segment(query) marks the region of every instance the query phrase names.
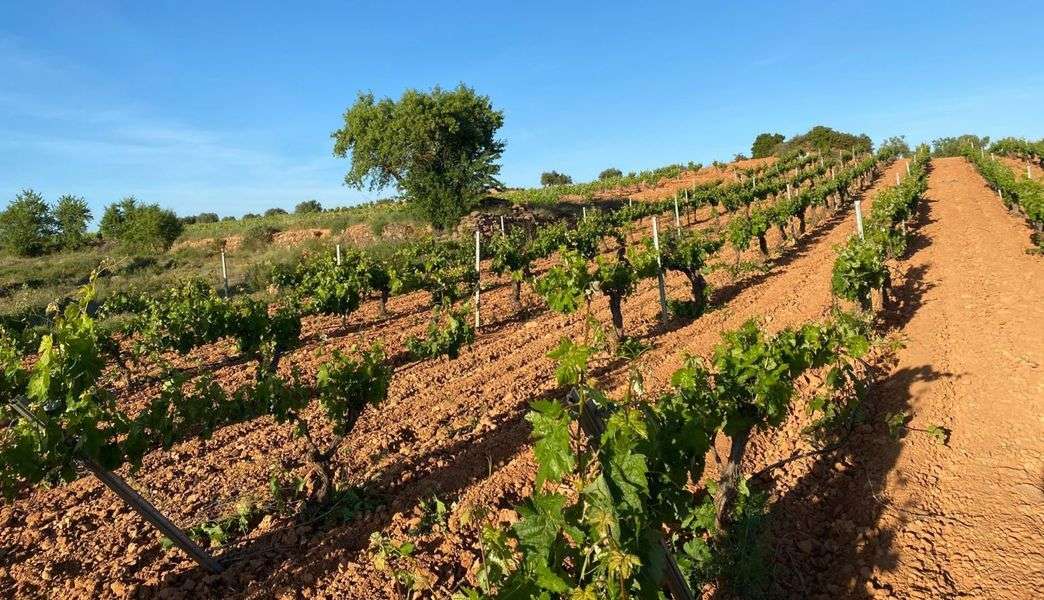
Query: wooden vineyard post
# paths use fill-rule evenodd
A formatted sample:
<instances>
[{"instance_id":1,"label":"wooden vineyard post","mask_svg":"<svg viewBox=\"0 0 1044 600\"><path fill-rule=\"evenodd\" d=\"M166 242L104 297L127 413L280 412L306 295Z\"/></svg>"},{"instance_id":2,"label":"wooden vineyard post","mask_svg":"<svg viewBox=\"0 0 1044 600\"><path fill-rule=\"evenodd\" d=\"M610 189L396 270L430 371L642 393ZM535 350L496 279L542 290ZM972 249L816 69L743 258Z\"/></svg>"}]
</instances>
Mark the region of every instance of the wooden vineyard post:
<instances>
[{"instance_id":1,"label":"wooden vineyard post","mask_svg":"<svg viewBox=\"0 0 1044 600\"><path fill-rule=\"evenodd\" d=\"M582 220L586 220L586 206L582 206Z\"/></svg>"},{"instance_id":2,"label":"wooden vineyard post","mask_svg":"<svg viewBox=\"0 0 1044 600\"><path fill-rule=\"evenodd\" d=\"M224 294L227 299L229 296L229 288L227 270L225 252L226 251L222 248L220 257L221 261L222 276L223 280Z\"/></svg>"},{"instance_id":3,"label":"wooden vineyard post","mask_svg":"<svg viewBox=\"0 0 1044 600\"><path fill-rule=\"evenodd\" d=\"M480 262L481 258L480 251L480 244L481 234L479 229L475 229L475 264L476 278L475 301L475 311L474 320L476 331L480 326Z\"/></svg>"},{"instance_id":4,"label":"wooden vineyard post","mask_svg":"<svg viewBox=\"0 0 1044 600\"><path fill-rule=\"evenodd\" d=\"M908 159L906 162L906 170L908 177L911 173L910 162Z\"/></svg>"},{"instance_id":5,"label":"wooden vineyard post","mask_svg":"<svg viewBox=\"0 0 1044 600\"><path fill-rule=\"evenodd\" d=\"M1032 180L1032 176L1031 167L1028 163L1026 166L1027 178L1028 179Z\"/></svg>"},{"instance_id":6,"label":"wooden vineyard post","mask_svg":"<svg viewBox=\"0 0 1044 600\"><path fill-rule=\"evenodd\" d=\"M695 600L685 577L682 573L672 552L660 532L656 530L655 535L657 542L660 546L665 558L664 571L664 582L674 600ZM588 440L592 445L597 447L605 430L605 416L602 410L589 400L585 400L582 410L578 410L580 426ZM580 397L574 387L567 396L567 403L579 407Z\"/></svg>"},{"instance_id":7,"label":"wooden vineyard post","mask_svg":"<svg viewBox=\"0 0 1044 600\"><path fill-rule=\"evenodd\" d=\"M665 323L668 319L668 312L666 300L666 295L665 280L663 272L658 234L658 228L657 215L652 215L652 227L654 247L657 263L657 270L659 297L661 308L661 321Z\"/></svg>"},{"instance_id":8,"label":"wooden vineyard post","mask_svg":"<svg viewBox=\"0 0 1044 600\"><path fill-rule=\"evenodd\" d=\"M506 235L505 219L503 215L500 215L500 228L502 235Z\"/></svg>"},{"instance_id":9,"label":"wooden vineyard post","mask_svg":"<svg viewBox=\"0 0 1044 600\"><path fill-rule=\"evenodd\" d=\"M860 239L864 238L863 218L861 208L861 202L858 198L854 200L854 205L856 221L856 229Z\"/></svg>"},{"instance_id":10,"label":"wooden vineyard post","mask_svg":"<svg viewBox=\"0 0 1044 600\"><path fill-rule=\"evenodd\" d=\"M676 232L680 235L681 224L680 223L680 217L678 197L677 191L674 198L674 206L675 224Z\"/></svg>"},{"instance_id":11,"label":"wooden vineyard post","mask_svg":"<svg viewBox=\"0 0 1044 600\"><path fill-rule=\"evenodd\" d=\"M341 248L340 244L336 244L336 262L337 266L341 266L342 262L341 252Z\"/></svg>"},{"instance_id":12,"label":"wooden vineyard post","mask_svg":"<svg viewBox=\"0 0 1044 600\"><path fill-rule=\"evenodd\" d=\"M189 538L184 532L170 521L151 504L126 483L122 478L103 467L92 459L75 450L77 455L76 462L86 468L107 487L114 492L133 510L155 527L198 564L212 573L221 573L225 568L213 557ZM45 431L47 426L21 402L20 398L11 399L11 405L22 418Z\"/></svg>"},{"instance_id":13,"label":"wooden vineyard post","mask_svg":"<svg viewBox=\"0 0 1044 600\"><path fill-rule=\"evenodd\" d=\"M900 185L900 177L898 173L896 173L895 176L895 185L898 186Z\"/></svg>"}]
</instances>

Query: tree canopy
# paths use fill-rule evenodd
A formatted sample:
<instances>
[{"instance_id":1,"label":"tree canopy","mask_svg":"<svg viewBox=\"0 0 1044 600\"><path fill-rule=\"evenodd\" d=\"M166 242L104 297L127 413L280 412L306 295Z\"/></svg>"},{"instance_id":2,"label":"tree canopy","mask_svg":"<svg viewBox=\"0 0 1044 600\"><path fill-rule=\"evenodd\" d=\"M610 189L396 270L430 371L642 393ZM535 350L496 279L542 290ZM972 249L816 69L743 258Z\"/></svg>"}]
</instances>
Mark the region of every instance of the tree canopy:
<instances>
[{"instance_id":1,"label":"tree canopy","mask_svg":"<svg viewBox=\"0 0 1044 600\"><path fill-rule=\"evenodd\" d=\"M800 149L823 152L830 152L835 150L869 152L873 151L873 142L867 134L854 134L838 131L826 126L817 125L804 134L797 135L776 147L777 153Z\"/></svg>"},{"instance_id":2,"label":"tree canopy","mask_svg":"<svg viewBox=\"0 0 1044 600\"><path fill-rule=\"evenodd\" d=\"M504 142L494 137L503 123L503 114L493 108L490 99L462 84L452 90L444 90L437 86L428 93L408 88L397 101L387 97L378 101L371 93L360 93L356 101L343 115L344 126L332 134L335 156L350 159L350 166L344 182L351 187L374 190L393 185L439 230L453 225L477 203L488 189L500 185L497 179Z\"/></svg>"},{"instance_id":3,"label":"tree canopy","mask_svg":"<svg viewBox=\"0 0 1044 600\"><path fill-rule=\"evenodd\" d=\"M148 249L167 249L182 232L183 224L172 211L160 208L157 204L141 204L133 197L128 197L120 201L109 205L103 214L100 225L100 232L103 238L113 239L130 248L143 250Z\"/></svg>"},{"instance_id":4,"label":"tree canopy","mask_svg":"<svg viewBox=\"0 0 1044 600\"><path fill-rule=\"evenodd\" d=\"M87 225L91 218L92 214L84 198L67 194L59 197L53 211L53 216L56 227L58 245L64 249L76 249L83 245L86 238Z\"/></svg>"},{"instance_id":5,"label":"tree canopy","mask_svg":"<svg viewBox=\"0 0 1044 600\"><path fill-rule=\"evenodd\" d=\"M944 137L936 139L931 142L933 156L938 157L958 156L963 154L964 150L969 146L977 148L984 148L989 146L990 136L982 137L971 134L966 134L956 137Z\"/></svg>"},{"instance_id":6,"label":"tree canopy","mask_svg":"<svg viewBox=\"0 0 1044 600\"><path fill-rule=\"evenodd\" d=\"M912 152L909 146L905 140L905 136L894 136L884 139L879 146L879 150L883 151L884 150L889 149L897 153L905 155L910 155Z\"/></svg>"},{"instance_id":7,"label":"tree canopy","mask_svg":"<svg viewBox=\"0 0 1044 600\"><path fill-rule=\"evenodd\" d=\"M762 133L756 137L752 145L752 158L763 158L772 156L777 146L785 140L785 135L778 133Z\"/></svg>"},{"instance_id":8,"label":"tree canopy","mask_svg":"<svg viewBox=\"0 0 1044 600\"><path fill-rule=\"evenodd\" d=\"M573 181L571 177L553 170L551 171L542 173L540 179L541 185L545 186L554 185L567 185L573 183Z\"/></svg>"},{"instance_id":9,"label":"tree canopy","mask_svg":"<svg viewBox=\"0 0 1044 600\"><path fill-rule=\"evenodd\" d=\"M0 215L0 245L6 252L21 256L33 256L41 254L46 250L50 241L56 230L56 223L47 204L41 195L30 189L26 189L19 193L16 197Z\"/></svg>"},{"instance_id":10,"label":"tree canopy","mask_svg":"<svg viewBox=\"0 0 1044 600\"><path fill-rule=\"evenodd\" d=\"M621 170L615 167L611 167L606 169L599 173L598 178L600 180L605 180L615 178L619 178L623 176L623 174Z\"/></svg>"},{"instance_id":11,"label":"tree canopy","mask_svg":"<svg viewBox=\"0 0 1044 600\"><path fill-rule=\"evenodd\" d=\"M312 199L314 200L309 200L303 201L297 204L294 211L297 214L317 213L322 212L322 207L319 201Z\"/></svg>"}]
</instances>

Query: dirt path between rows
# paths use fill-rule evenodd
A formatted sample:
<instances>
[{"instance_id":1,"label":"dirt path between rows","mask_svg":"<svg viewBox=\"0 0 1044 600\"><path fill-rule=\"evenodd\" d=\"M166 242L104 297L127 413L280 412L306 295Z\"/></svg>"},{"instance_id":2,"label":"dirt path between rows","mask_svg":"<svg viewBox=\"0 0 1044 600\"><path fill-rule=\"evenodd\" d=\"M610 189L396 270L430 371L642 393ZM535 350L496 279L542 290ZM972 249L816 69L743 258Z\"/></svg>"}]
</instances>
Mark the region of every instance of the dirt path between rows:
<instances>
[{"instance_id":1,"label":"dirt path between rows","mask_svg":"<svg viewBox=\"0 0 1044 600\"><path fill-rule=\"evenodd\" d=\"M934 159L925 201L920 206L907 255L895 266L895 306L881 314L886 325L905 340L893 367L873 385L866 403L869 420L842 451L820 457L812 464L798 464L777 475L777 499L772 509L775 596L785 598L1020 599L1040 597L1044 583L1044 366L1044 260L1026 253L1027 226L1008 213L965 158ZM911 416L905 436L892 440L883 421L888 415L903 411ZM922 430L937 424L952 432L945 447ZM774 441L785 442L789 437L785 431Z\"/></svg>"},{"instance_id":2,"label":"dirt path between rows","mask_svg":"<svg viewBox=\"0 0 1044 600\"><path fill-rule=\"evenodd\" d=\"M924 245L905 264L906 289L920 298L907 297L906 348L900 351L896 374L878 393L884 396L908 394L912 428L941 423L953 432L945 448L923 433L912 431L903 439L895 464L886 478L878 499L887 506L876 526L894 538L886 564L877 564L879 582L902 598L1033 598L1044 593L1044 351L1044 262L1040 257L1025 254L1025 224L1007 213L966 159L952 158L934 160L927 196L930 217L920 231Z\"/></svg>"}]
</instances>

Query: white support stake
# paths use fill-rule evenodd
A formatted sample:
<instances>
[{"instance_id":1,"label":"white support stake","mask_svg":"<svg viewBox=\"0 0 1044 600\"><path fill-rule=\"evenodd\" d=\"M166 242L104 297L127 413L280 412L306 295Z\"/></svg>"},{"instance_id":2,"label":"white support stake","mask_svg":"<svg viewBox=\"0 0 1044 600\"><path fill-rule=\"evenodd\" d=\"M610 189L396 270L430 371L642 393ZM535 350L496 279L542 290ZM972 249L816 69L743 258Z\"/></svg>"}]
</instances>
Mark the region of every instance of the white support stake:
<instances>
[{"instance_id":1,"label":"white support stake","mask_svg":"<svg viewBox=\"0 0 1044 600\"><path fill-rule=\"evenodd\" d=\"M502 235L506 234L505 219L503 215L501 215L500 218L500 227Z\"/></svg>"},{"instance_id":2,"label":"white support stake","mask_svg":"<svg viewBox=\"0 0 1044 600\"><path fill-rule=\"evenodd\" d=\"M679 210L678 197L677 192L674 197L674 203L675 225L676 228L679 232L681 227L680 222L680 214Z\"/></svg>"},{"instance_id":3,"label":"white support stake","mask_svg":"<svg viewBox=\"0 0 1044 600\"><path fill-rule=\"evenodd\" d=\"M1031 166L1027 164L1026 166L1027 176L1028 179L1032 179L1032 177Z\"/></svg>"},{"instance_id":4,"label":"white support stake","mask_svg":"<svg viewBox=\"0 0 1044 600\"><path fill-rule=\"evenodd\" d=\"M582 206L582 219L586 220L586 206Z\"/></svg>"},{"instance_id":5,"label":"white support stake","mask_svg":"<svg viewBox=\"0 0 1044 600\"><path fill-rule=\"evenodd\" d=\"M653 239L657 262L657 269L659 296L661 307L661 320L665 323L668 319L668 312L666 300L666 295L665 282L660 254L660 248L658 234L658 227L657 216L652 215L652 225Z\"/></svg>"},{"instance_id":6,"label":"white support stake","mask_svg":"<svg viewBox=\"0 0 1044 600\"><path fill-rule=\"evenodd\" d=\"M854 202L855 213L856 219L856 226L857 232L860 238L864 238L863 218L861 208L861 201L857 199Z\"/></svg>"},{"instance_id":7,"label":"white support stake","mask_svg":"<svg viewBox=\"0 0 1044 600\"><path fill-rule=\"evenodd\" d=\"M336 264L340 267L342 263L341 248L340 244L336 244Z\"/></svg>"},{"instance_id":8,"label":"white support stake","mask_svg":"<svg viewBox=\"0 0 1044 600\"><path fill-rule=\"evenodd\" d=\"M229 288L227 270L225 252L223 248L221 251L221 263L223 282L224 292L226 299L229 295Z\"/></svg>"},{"instance_id":9,"label":"white support stake","mask_svg":"<svg viewBox=\"0 0 1044 600\"><path fill-rule=\"evenodd\" d=\"M481 236L480 232L477 228L475 231L475 268L477 277L476 278L475 301L475 325L476 331L480 326L480 281L479 277L480 273L480 242Z\"/></svg>"},{"instance_id":10,"label":"white support stake","mask_svg":"<svg viewBox=\"0 0 1044 600\"><path fill-rule=\"evenodd\" d=\"M910 160L906 161L906 169L908 177L911 174L910 161L908 161Z\"/></svg>"},{"instance_id":11,"label":"white support stake","mask_svg":"<svg viewBox=\"0 0 1044 600\"><path fill-rule=\"evenodd\" d=\"M900 185L900 177L898 173L896 173L895 176L895 185L898 186Z\"/></svg>"}]
</instances>

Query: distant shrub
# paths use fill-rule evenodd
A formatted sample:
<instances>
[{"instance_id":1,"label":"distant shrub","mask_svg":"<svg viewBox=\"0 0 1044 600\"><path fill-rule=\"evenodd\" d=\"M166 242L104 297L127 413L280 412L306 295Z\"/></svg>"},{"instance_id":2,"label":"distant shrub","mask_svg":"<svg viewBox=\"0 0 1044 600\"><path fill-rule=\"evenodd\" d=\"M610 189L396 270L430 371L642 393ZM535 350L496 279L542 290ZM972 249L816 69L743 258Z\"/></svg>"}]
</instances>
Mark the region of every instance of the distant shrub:
<instances>
[{"instance_id":1,"label":"distant shrub","mask_svg":"<svg viewBox=\"0 0 1044 600\"><path fill-rule=\"evenodd\" d=\"M168 249L182 232L183 224L172 211L163 209L156 204L140 204L133 196L107 206L101 222L100 231L103 238L115 240L127 247L138 250Z\"/></svg>"},{"instance_id":2,"label":"distant shrub","mask_svg":"<svg viewBox=\"0 0 1044 600\"><path fill-rule=\"evenodd\" d=\"M256 249L266 246L271 243L275 234L279 232L277 228L260 223L249 225L249 227L243 232L242 247L250 249Z\"/></svg>"},{"instance_id":3,"label":"distant shrub","mask_svg":"<svg viewBox=\"0 0 1044 600\"><path fill-rule=\"evenodd\" d=\"M622 170L615 168L608 168L599 173L598 178L600 180L604 180L623 177Z\"/></svg>"},{"instance_id":4,"label":"distant shrub","mask_svg":"<svg viewBox=\"0 0 1044 600\"><path fill-rule=\"evenodd\" d=\"M219 221L219 216L215 213L209 212L197 215L196 220L197 223L215 223Z\"/></svg>"},{"instance_id":5,"label":"distant shrub","mask_svg":"<svg viewBox=\"0 0 1044 600\"><path fill-rule=\"evenodd\" d=\"M328 226L332 235L338 235L342 233L353 223L353 219L347 215L339 215L328 221Z\"/></svg>"},{"instance_id":6,"label":"distant shrub","mask_svg":"<svg viewBox=\"0 0 1044 600\"><path fill-rule=\"evenodd\" d=\"M389 217L385 214L379 214L370 219L370 229L373 236L378 238L383 236L384 231L389 222Z\"/></svg>"},{"instance_id":7,"label":"distant shrub","mask_svg":"<svg viewBox=\"0 0 1044 600\"><path fill-rule=\"evenodd\" d=\"M308 200L297 204L294 210L295 214L306 214L322 212L322 206L317 200Z\"/></svg>"},{"instance_id":8,"label":"distant shrub","mask_svg":"<svg viewBox=\"0 0 1044 600\"><path fill-rule=\"evenodd\" d=\"M540 184L544 186L557 185L567 185L572 183L572 179L570 176L554 171L541 173Z\"/></svg>"},{"instance_id":9,"label":"distant shrub","mask_svg":"<svg viewBox=\"0 0 1044 600\"><path fill-rule=\"evenodd\" d=\"M261 215L254 213L247 213L242 216L242 220L246 220L257 219L261 218Z\"/></svg>"},{"instance_id":10,"label":"distant shrub","mask_svg":"<svg viewBox=\"0 0 1044 600\"><path fill-rule=\"evenodd\" d=\"M236 221L236 217L231 215L227 215L229 216L222 217L221 220L223 222Z\"/></svg>"},{"instance_id":11,"label":"distant shrub","mask_svg":"<svg viewBox=\"0 0 1044 600\"><path fill-rule=\"evenodd\" d=\"M269 217L288 214L287 211L281 208L270 208L265 211L264 214L265 217Z\"/></svg>"}]
</instances>

